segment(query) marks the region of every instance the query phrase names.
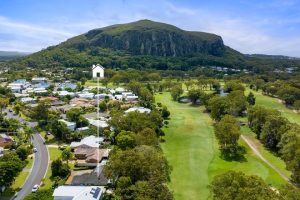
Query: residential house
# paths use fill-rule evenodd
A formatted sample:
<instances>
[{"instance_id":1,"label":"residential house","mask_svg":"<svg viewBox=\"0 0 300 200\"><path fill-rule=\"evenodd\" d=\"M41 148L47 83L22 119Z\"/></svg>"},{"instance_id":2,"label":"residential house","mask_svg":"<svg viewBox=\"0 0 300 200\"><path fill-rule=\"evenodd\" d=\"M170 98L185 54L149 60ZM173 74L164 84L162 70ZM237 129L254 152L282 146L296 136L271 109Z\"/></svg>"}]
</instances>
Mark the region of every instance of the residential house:
<instances>
[{"instance_id":1,"label":"residential house","mask_svg":"<svg viewBox=\"0 0 300 200\"><path fill-rule=\"evenodd\" d=\"M108 159L109 153L109 149L90 148L80 147L79 147L75 149L74 154L77 159L76 164L76 166L97 166L101 161L106 160Z\"/></svg>"},{"instance_id":2,"label":"residential house","mask_svg":"<svg viewBox=\"0 0 300 200\"><path fill-rule=\"evenodd\" d=\"M92 99L93 99L95 95L93 94L95 93L85 92L79 92L75 94L77 95L76 96L80 97L78 98Z\"/></svg>"},{"instance_id":3,"label":"residential house","mask_svg":"<svg viewBox=\"0 0 300 200\"><path fill-rule=\"evenodd\" d=\"M92 77L95 78L104 78L104 67L99 64L95 65L93 65L92 68Z\"/></svg>"},{"instance_id":4,"label":"residential house","mask_svg":"<svg viewBox=\"0 0 300 200\"><path fill-rule=\"evenodd\" d=\"M107 186L109 182L109 181L105 175L104 174L104 166L105 166L107 161L105 160L104 160L100 162L102 163L98 163L95 169L79 170L75 170L71 172L71 174L68 179L65 183L67 185L74 185L72 186L78 185L82 186L84 185L89 186L93 185L102 186Z\"/></svg>"},{"instance_id":5,"label":"residential house","mask_svg":"<svg viewBox=\"0 0 300 200\"><path fill-rule=\"evenodd\" d=\"M5 134L1 133L3 134L0 134L0 147L6 148L10 147L13 143L13 139L9 136Z\"/></svg>"},{"instance_id":6,"label":"residential house","mask_svg":"<svg viewBox=\"0 0 300 200\"><path fill-rule=\"evenodd\" d=\"M88 118L85 118L88 120L89 124L101 129L102 130L109 127L109 125L106 120L100 120Z\"/></svg>"},{"instance_id":7,"label":"residential house","mask_svg":"<svg viewBox=\"0 0 300 200\"><path fill-rule=\"evenodd\" d=\"M152 111L150 109L142 107L131 107L133 108L130 108L124 112L126 113L133 112L145 113L149 113Z\"/></svg>"},{"instance_id":8,"label":"residential house","mask_svg":"<svg viewBox=\"0 0 300 200\"><path fill-rule=\"evenodd\" d=\"M104 192L104 187L96 186L59 186L54 190L53 195L54 200L101 200L102 197Z\"/></svg>"},{"instance_id":9,"label":"residential house","mask_svg":"<svg viewBox=\"0 0 300 200\"><path fill-rule=\"evenodd\" d=\"M65 124L69 130L74 131L76 127L76 123L74 122L70 122L63 119L62 119L58 120L58 121Z\"/></svg>"},{"instance_id":10,"label":"residential house","mask_svg":"<svg viewBox=\"0 0 300 200\"><path fill-rule=\"evenodd\" d=\"M21 102L27 104L32 104L36 103L36 99L29 97L24 97L20 99Z\"/></svg>"},{"instance_id":11,"label":"residential house","mask_svg":"<svg viewBox=\"0 0 300 200\"><path fill-rule=\"evenodd\" d=\"M108 98L109 99L113 99L113 95L111 94L107 94L103 93L101 94L97 94L93 97L96 99L103 99Z\"/></svg>"},{"instance_id":12,"label":"residential house","mask_svg":"<svg viewBox=\"0 0 300 200\"><path fill-rule=\"evenodd\" d=\"M49 87L48 79L44 77L34 77L31 82L34 88L43 88L45 89Z\"/></svg>"},{"instance_id":13,"label":"residential house","mask_svg":"<svg viewBox=\"0 0 300 200\"><path fill-rule=\"evenodd\" d=\"M130 96L126 96L125 99L127 101L137 101L138 100L138 96L134 95L128 95Z\"/></svg>"},{"instance_id":14,"label":"residential house","mask_svg":"<svg viewBox=\"0 0 300 200\"><path fill-rule=\"evenodd\" d=\"M59 91L55 92L57 93L59 97L63 97L70 96L71 98L75 97L75 93L74 92L70 92L66 91L62 90L64 91Z\"/></svg>"},{"instance_id":15,"label":"residential house","mask_svg":"<svg viewBox=\"0 0 300 200\"><path fill-rule=\"evenodd\" d=\"M89 136L84 138L79 142L72 142L70 145L71 148L73 149L81 147L82 148L99 148L102 143L103 143L104 139L103 137L101 137Z\"/></svg>"}]
</instances>

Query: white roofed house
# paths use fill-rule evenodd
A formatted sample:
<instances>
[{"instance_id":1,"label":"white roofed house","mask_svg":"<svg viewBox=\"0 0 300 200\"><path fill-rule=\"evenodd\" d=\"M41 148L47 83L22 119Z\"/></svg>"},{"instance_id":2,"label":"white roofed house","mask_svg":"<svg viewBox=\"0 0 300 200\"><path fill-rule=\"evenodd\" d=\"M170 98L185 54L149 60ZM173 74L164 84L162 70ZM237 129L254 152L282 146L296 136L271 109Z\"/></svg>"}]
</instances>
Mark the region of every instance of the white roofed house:
<instances>
[{"instance_id":1,"label":"white roofed house","mask_svg":"<svg viewBox=\"0 0 300 200\"><path fill-rule=\"evenodd\" d=\"M77 148L99 148L102 143L103 143L104 139L103 137L102 137L89 136L84 138L79 142L72 142L70 145L70 146L72 149Z\"/></svg>"},{"instance_id":2,"label":"white roofed house","mask_svg":"<svg viewBox=\"0 0 300 200\"><path fill-rule=\"evenodd\" d=\"M76 123L74 122L69 122L63 119L59 120L58 121L65 124L69 130L74 131L76 127Z\"/></svg>"},{"instance_id":3,"label":"white roofed house","mask_svg":"<svg viewBox=\"0 0 300 200\"><path fill-rule=\"evenodd\" d=\"M80 92L75 94L80 98L89 99L93 99L95 95L93 94L95 93L85 92Z\"/></svg>"},{"instance_id":4,"label":"white roofed house","mask_svg":"<svg viewBox=\"0 0 300 200\"><path fill-rule=\"evenodd\" d=\"M149 113L152 111L150 109L142 107L131 107L133 108L130 108L124 112L127 113L134 112L145 113Z\"/></svg>"},{"instance_id":5,"label":"white roofed house","mask_svg":"<svg viewBox=\"0 0 300 200\"><path fill-rule=\"evenodd\" d=\"M104 67L99 64L95 65L93 65L92 68L92 77L95 78L104 78Z\"/></svg>"},{"instance_id":6,"label":"white roofed house","mask_svg":"<svg viewBox=\"0 0 300 200\"><path fill-rule=\"evenodd\" d=\"M29 97L24 97L19 100L23 103L31 104L36 103L36 99Z\"/></svg>"},{"instance_id":7,"label":"white roofed house","mask_svg":"<svg viewBox=\"0 0 300 200\"><path fill-rule=\"evenodd\" d=\"M99 200L102 198L104 190L104 187L96 186L60 186L54 190L53 195L54 200Z\"/></svg>"}]
</instances>

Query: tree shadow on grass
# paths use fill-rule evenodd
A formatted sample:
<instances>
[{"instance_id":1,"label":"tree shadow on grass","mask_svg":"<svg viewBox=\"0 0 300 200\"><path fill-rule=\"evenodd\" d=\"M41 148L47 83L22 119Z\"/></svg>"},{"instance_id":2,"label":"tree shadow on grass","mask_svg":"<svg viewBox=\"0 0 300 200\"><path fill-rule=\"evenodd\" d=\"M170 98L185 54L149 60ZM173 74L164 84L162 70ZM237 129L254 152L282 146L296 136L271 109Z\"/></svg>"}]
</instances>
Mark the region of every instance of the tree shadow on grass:
<instances>
[{"instance_id":1,"label":"tree shadow on grass","mask_svg":"<svg viewBox=\"0 0 300 200\"><path fill-rule=\"evenodd\" d=\"M246 148L242 146L238 146L236 150L235 151L221 150L220 158L226 161L231 162L235 161L237 162L244 163L242 162L247 162L247 158L245 156L246 152Z\"/></svg>"}]
</instances>

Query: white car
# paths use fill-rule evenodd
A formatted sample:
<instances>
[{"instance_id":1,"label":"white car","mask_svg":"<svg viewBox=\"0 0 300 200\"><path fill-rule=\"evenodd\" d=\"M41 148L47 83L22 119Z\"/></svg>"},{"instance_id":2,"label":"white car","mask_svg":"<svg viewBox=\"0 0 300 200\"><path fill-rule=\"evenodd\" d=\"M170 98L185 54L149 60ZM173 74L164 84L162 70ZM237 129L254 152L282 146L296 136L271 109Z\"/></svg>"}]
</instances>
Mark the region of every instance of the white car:
<instances>
[{"instance_id":1,"label":"white car","mask_svg":"<svg viewBox=\"0 0 300 200\"><path fill-rule=\"evenodd\" d=\"M33 151L35 154L37 152L37 148L34 148Z\"/></svg>"},{"instance_id":2,"label":"white car","mask_svg":"<svg viewBox=\"0 0 300 200\"><path fill-rule=\"evenodd\" d=\"M39 188L39 184L38 186L37 184L33 186L32 191L34 194Z\"/></svg>"}]
</instances>

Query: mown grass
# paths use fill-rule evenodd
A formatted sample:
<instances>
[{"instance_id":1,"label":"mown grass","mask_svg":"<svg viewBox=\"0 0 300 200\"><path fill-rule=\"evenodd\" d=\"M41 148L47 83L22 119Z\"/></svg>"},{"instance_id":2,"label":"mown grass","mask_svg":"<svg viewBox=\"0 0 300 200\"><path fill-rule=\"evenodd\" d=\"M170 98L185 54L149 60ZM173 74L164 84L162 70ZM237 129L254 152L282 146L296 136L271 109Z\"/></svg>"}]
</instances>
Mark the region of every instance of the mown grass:
<instances>
[{"instance_id":1,"label":"mown grass","mask_svg":"<svg viewBox=\"0 0 300 200\"><path fill-rule=\"evenodd\" d=\"M166 143L162 143L162 147L168 161L173 168L171 175L171 181L169 185L174 194L176 200L183 200L187 199L192 200L207 199L211 199L209 185L214 176L225 172L229 170L240 171L250 175L258 175L274 186L278 186L286 183L275 171L257 157L243 141L239 141L246 149L245 162L231 161L226 161L220 158L220 153L217 141L214 136L213 123L209 115L203 112L204 107L195 107L188 104L182 104L172 101L169 93L156 94L156 102L160 102L168 107L171 113L171 118L168 127L163 128L166 134L165 139ZM276 159L279 167L282 163L274 155L263 152L271 160Z\"/></svg>"},{"instance_id":2,"label":"mown grass","mask_svg":"<svg viewBox=\"0 0 300 200\"><path fill-rule=\"evenodd\" d=\"M283 114L281 115L285 117L291 122L300 124L300 114L295 113L294 111L288 108L283 104L281 103L279 99L264 95L259 91L258 92L247 88L245 94L248 95L250 91L255 95L256 99L256 105L258 105L273 109L280 111Z\"/></svg>"},{"instance_id":3,"label":"mown grass","mask_svg":"<svg viewBox=\"0 0 300 200\"><path fill-rule=\"evenodd\" d=\"M51 161L55 160L61 157L61 153L62 151L55 147L48 147L49 154L50 158L50 162L44 179L43 178L43 183L42 187L46 189L52 188L51 187L53 183L54 182L50 179L51 177L52 172L51 171Z\"/></svg>"}]
</instances>

